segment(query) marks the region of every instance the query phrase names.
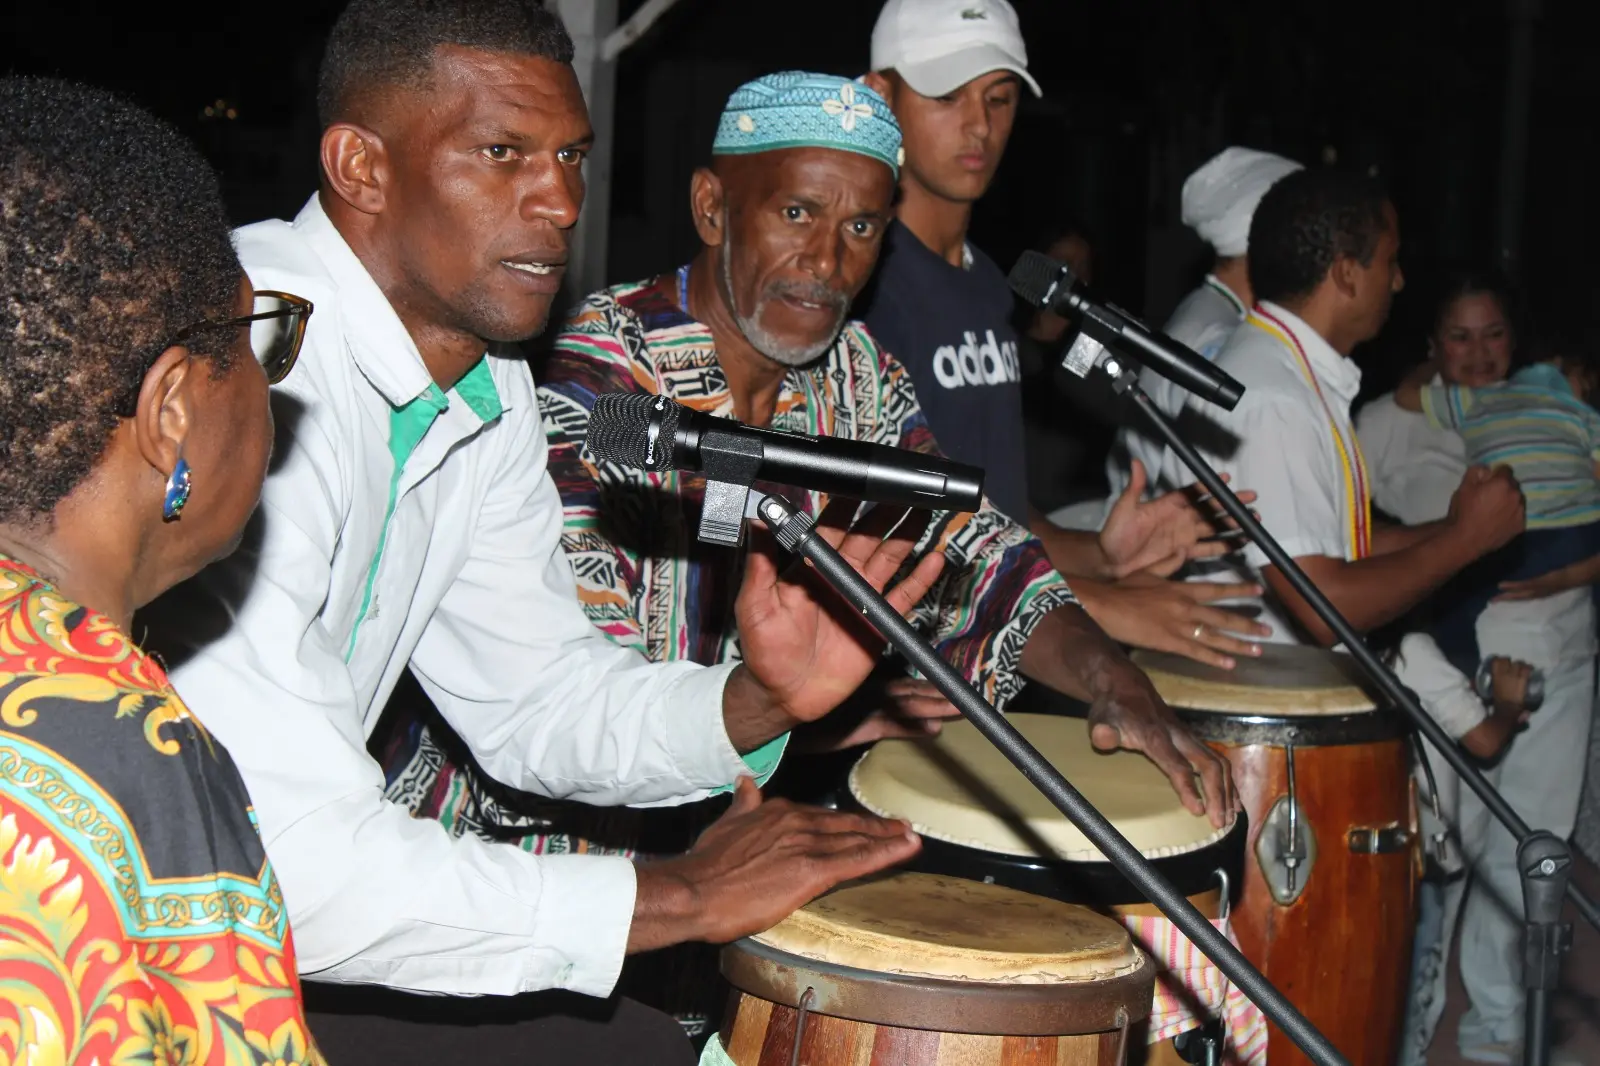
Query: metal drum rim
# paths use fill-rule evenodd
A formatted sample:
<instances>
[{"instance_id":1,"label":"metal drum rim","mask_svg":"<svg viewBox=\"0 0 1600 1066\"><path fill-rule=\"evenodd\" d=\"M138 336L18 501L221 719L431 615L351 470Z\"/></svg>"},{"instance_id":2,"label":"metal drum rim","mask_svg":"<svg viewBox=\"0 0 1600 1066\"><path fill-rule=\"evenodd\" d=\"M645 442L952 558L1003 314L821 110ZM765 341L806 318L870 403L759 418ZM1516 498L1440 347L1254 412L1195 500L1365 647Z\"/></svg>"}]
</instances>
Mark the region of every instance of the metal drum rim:
<instances>
[{"instance_id":1,"label":"metal drum rim","mask_svg":"<svg viewBox=\"0 0 1600 1066\"><path fill-rule=\"evenodd\" d=\"M1351 746L1404 739L1415 727L1393 708L1380 708L1337 715L1310 716L1276 715L1208 710L1173 706L1174 711L1199 739L1240 746L1255 744L1284 747L1291 743L1296 747Z\"/></svg>"},{"instance_id":2,"label":"metal drum rim","mask_svg":"<svg viewBox=\"0 0 1600 1066\"><path fill-rule=\"evenodd\" d=\"M720 967L725 978L739 991L783 1006L798 1008L808 989L813 993L807 1011L870 1024L970 1035L1015 1036L1077 1036L1111 1032L1150 1016L1157 968L1146 953L1134 946L1140 965L1131 972L1100 979L1053 983L972 982L884 973L822 962L773 948L746 938L722 948Z\"/></svg>"},{"instance_id":3,"label":"metal drum rim","mask_svg":"<svg viewBox=\"0 0 1600 1066\"><path fill-rule=\"evenodd\" d=\"M933 836L924 842L923 850L908 863L908 868L971 880L988 881L1060 901L1093 908L1124 906L1151 902L1138 892L1116 866L1106 859L1078 860L1052 856L1018 855L978 848ZM1147 861L1183 894L1191 897L1222 885L1215 873L1219 868L1227 875L1230 891L1240 883L1250 829L1248 814L1240 813L1223 837L1203 847ZM1076 893L1047 891L1030 878L1060 874L1064 885L1074 885ZM1027 885L1001 875L1019 870L1026 870L1031 881ZM979 865L985 865L986 877L973 877ZM1080 876L1074 881L1068 875L1077 872Z\"/></svg>"}]
</instances>

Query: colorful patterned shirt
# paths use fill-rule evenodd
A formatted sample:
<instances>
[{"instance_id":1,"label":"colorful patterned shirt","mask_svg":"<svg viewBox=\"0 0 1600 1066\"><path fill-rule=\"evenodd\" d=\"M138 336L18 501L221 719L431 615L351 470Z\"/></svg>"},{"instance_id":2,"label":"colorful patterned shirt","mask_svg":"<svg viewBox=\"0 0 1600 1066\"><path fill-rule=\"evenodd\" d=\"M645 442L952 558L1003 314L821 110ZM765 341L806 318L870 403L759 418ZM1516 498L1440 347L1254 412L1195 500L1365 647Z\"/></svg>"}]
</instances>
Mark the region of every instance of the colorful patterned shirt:
<instances>
[{"instance_id":1,"label":"colorful patterned shirt","mask_svg":"<svg viewBox=\"0 0 1600 1066\"><path fill-rule=\"evenodd\" d=\"M1466 445L1470 463L1511 467L1526 498L1528 529L1566 528L1600 521L1600 480L1596 479L1595 464L1600 458L1600 414L1573 393L1565 376L1552 364L1535 364L1519 370L1509 381L1481 388L1434 384L1421 390L1423 412L1433 427L1459 431Z\"/></svg>"},{"instance_id":2,"label":"colorful patterned shirt","mask_svg":"<svg viewBox=\"0 0 1600 1066\"><path fill-rule=\"evenodd\" d=\"M229 757L179 699L163 671L106 618L68 601L29 569L0 556L0 1062L254 1066L322 1063L307 1029L282 894L263 850L244 783Z\"/></svg>"},{"instance_id":3,"label":"colorful patterned shirt","mask_svg":"<svg viewBox=\"0 0 1600 1066\"><path fill-rule=\"evenodd\" d=\"M709 329L685 313L686 267L676 274L598 292L580 306L557 340L538 392L550 447L550 467L566 512L563 541L589 619L617 643L637 648L653 661L690 660L707 665L739 659L734 606L743 569L742 550L700 543L695 537L704 485L698 474L656 474L589 462L581 450L595 396L611 390L663 394L704 414L732 418L734 402ZM913 619L949 660L993 702L1003 706L1021 687L1020 662L1027 638L1044 614L1075 599L1050 564L1039 541L986 501L977 514L935 513L923 543L945 552L945 572L920 605ZM938 451L905 368L876 344L861 323L850 323L829 351L812 364L787 372L770 427L775 430L844 437L931 453ZM541 817L523 818L505 808L492 783L465 781L452 760L421 730L414 729L389 753L390 796L420 815L437 817L458 832L472 830L502 837L511 826L538 827ZM523 836L523 846L539 851L596 850L603 833L586 833L581 843L559 835ZM788 490L785 495L814 516L826 501L820 494ZM608 830L627 813L606 814Z\"/></svg>"}]
</instances>

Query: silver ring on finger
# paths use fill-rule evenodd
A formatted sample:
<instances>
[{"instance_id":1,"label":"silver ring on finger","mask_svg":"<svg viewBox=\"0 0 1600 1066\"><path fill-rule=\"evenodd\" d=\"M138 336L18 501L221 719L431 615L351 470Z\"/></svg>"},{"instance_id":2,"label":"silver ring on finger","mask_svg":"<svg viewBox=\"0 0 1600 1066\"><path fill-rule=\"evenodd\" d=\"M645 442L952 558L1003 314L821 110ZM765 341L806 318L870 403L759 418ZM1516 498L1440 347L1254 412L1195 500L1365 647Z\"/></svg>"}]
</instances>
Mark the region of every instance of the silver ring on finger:
<instances>
[{"instance_id":1,"label":"silver ring on finger","mask_svg":"<svg viewBox=\"0 0 1600 1066\"><path fill-rule=\"evenodd\" d=\"M1192 636L1193 639L1197 641L1202 637L1205 627L1203 623L1200 623L1195 626Z\"/></svg>"}]
</instances>

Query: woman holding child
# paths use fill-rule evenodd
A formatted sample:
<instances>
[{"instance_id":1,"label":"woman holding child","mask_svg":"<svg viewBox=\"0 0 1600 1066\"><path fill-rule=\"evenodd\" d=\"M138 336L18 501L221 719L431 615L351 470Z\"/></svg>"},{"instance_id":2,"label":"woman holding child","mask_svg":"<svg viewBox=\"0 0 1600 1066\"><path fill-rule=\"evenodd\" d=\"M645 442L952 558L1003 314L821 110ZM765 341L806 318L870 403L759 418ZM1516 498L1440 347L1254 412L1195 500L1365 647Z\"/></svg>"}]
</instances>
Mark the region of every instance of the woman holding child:
<instances>
[{"instance_id":1,"label":"woman holding child","mask_svg":"<svg viewBox=\"0 0 1600 1066\"><path fill-rule=\"evenodd\" d=\"M1576 569L1501 589L1478 618L1476 633L1481 655L1521 661L1544 673L1544 703L1521 730L1497 729L1503 748L1487 775L1528 823L1565 837L1573 831L1584 775L1594 697L1595 611L1587 582ZM1464 1056L1471 1061L1512 1063L1520 1060L1523 997L1518 966L1521 895L1512 837L1489 816L1472 792L1460 797L1456 825L1471 880L1458 879L1444 889L1443 926L1448 930L1465 891L1460 970L1471 1004L1457 1035ZM1358 419L1359 438L1372 476L1374 504L1410 525L1437 520L1447 514L1450 496L1470 461L1468 445L1459 432L1437 426L1423 413L1403 408L1392 392L1368 404ZM1488 276L1464 275L1451 280L1437 302L1428 348L1430 383L1483 389L1508 379L1518 344L1513 302L1505 286ZM1430 1002L1414 1004L1426 1018L1409 1036L1425 1047L1443 1003L1443 965L1439 965ZM1486 722L1517 712L1484 708ZM1438 949L1441 958L1449 956L1447 942ZM1414 1043L1406 1055L1419 1055Z\"/></svg>"}]
</instances>

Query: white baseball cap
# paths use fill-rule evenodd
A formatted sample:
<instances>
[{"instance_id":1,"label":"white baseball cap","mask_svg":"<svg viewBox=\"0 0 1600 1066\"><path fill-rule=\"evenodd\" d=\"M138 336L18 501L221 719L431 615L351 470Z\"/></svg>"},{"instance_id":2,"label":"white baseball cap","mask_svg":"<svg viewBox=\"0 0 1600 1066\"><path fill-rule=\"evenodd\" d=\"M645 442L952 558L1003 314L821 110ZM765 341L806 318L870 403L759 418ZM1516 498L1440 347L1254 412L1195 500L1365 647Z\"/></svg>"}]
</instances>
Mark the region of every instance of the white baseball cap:
<instances>
[{"instance_id":1,"label":"white baseball cap","mask_svg":"<svg viewBox=\"0 0 1600 1066\"><path fill-rule=\"evenodd\" d=\"M895 70L913 90L924 96L939 97L947 95L973 79L1000 69L1016 73L1037 96L1043 93L1027 69L1026 50L1016 12L1006 0L887 0L875 24L871 44L871 67L873 71Z\"/></svg>"}]
</instances>

